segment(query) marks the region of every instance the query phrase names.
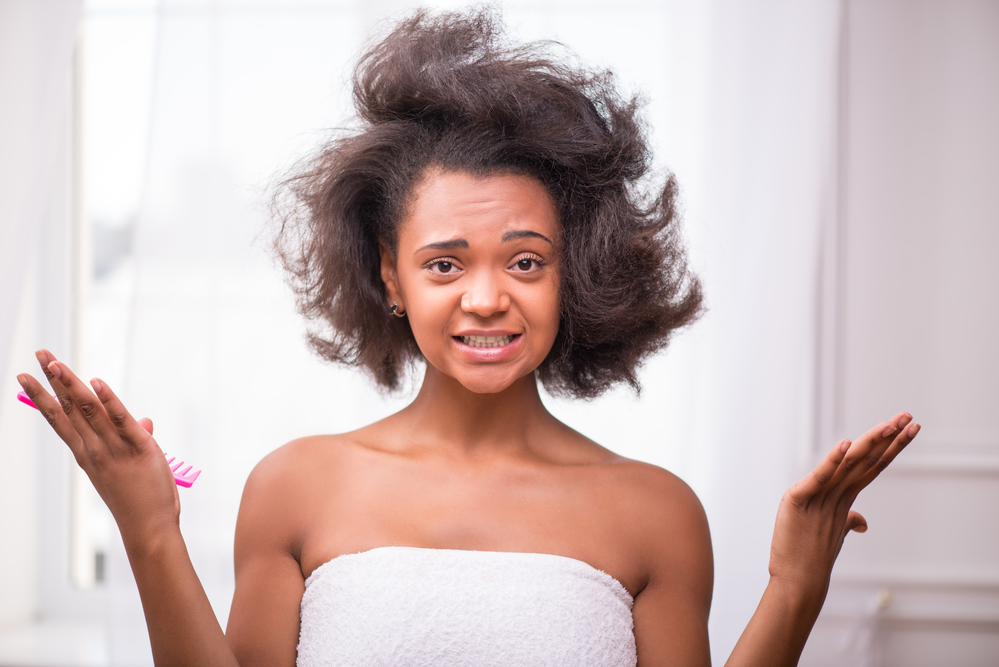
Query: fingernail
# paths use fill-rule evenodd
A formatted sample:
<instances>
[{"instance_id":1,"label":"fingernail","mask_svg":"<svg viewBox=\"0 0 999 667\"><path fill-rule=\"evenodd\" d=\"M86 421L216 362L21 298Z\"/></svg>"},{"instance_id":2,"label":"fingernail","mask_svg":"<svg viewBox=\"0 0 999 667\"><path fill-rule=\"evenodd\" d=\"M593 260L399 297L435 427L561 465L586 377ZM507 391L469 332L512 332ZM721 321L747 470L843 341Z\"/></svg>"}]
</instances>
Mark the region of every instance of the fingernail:
<instances>
[{"instance_id":1,"label":"fingernail","mask_svg":"<svg viewBox=\"0 0 999 667\"><path fill-rule=\"evenodd\" d=\"M896 426L892 425L890 425L882 432L882 438L887 437L893 433L897 430Z\"/></svg>"},{"instance_id":2,"label":"fingernail","mask_svg":"<svg viewBox=\"0 0 999 667\"><path fill-rule=\"evenodd\" d=\"M102 384L99 379L93 378L90 382L95 392L100 393L102 390Z\"/></svg>"},{"instance_id":3,"label":"fingernail","mask_svg":"<svg viewBox=\"0 0 999 667\"><path fill-rule=\"evenodd\" d=\"M22 374L17 376L17 380L21 386L24 390L27 390L27 384L26 377Z\"/></svg>"},{"instance_id":4,"label":"fingernail","mask_svg":"<svg viewBox=\"0 0 999 667\"><path fill-rule=\"evenodd\" d=\"M841 451L841 453L845 454L848 450L852 443L850 440L844 440L840 447Z\"/></svg>"},{"instance_id":5,"label":"fingernail","mask_svg":"<svg viewBox=\"0 0 999 667\"><path fill-rule=\"evenodd\" d=\"M44 350L37 350L35 354L36 354L36 358L40 364L44 366L48 364L50 360L49 360L47 355Z\"/></svg>"},{"instance_id":6,"label":"fingernail","mask_svg":"<svg viewBox=\"0 0 999 667\"><path fill-rule=\"evenodd\" d=\"M56 378L61 378L62 373L58 363L53 361L46 366L49 371L53 373Z\"/></svg>"},{"instance_id":7,"label":"fingernail","mask_svg":"<svg viewBox=\"0 0 999 667\"><path fill-rule=\"evenodd\" d=\"M913 438L917 435L921 428L921 426L917 423L916 423L909 427L909 438Z\"/></svg>"}]
</instances>

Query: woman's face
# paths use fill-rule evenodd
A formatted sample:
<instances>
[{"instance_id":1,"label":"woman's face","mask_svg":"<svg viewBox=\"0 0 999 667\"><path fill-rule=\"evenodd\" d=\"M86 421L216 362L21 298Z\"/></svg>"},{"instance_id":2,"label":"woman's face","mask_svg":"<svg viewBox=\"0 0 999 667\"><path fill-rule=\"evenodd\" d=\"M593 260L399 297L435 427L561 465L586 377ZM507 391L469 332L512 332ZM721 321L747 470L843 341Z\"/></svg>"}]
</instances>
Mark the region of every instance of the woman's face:
<instances>
[{"instance_id":1,"label":"woman's face","mask_svg":"<svg viewBox=\"0 0 999 667\"><path fill-rule=\"evenodd\" d=\"M463 172L449 173L433 170L415 187L412 200L398 230L396 257L382 249L382 277L386 284L389 301L405 311L421 351L431 365L475 393L496 393L535 370L551 350L559 325L559 287L557 266L559 225L553 202L544 187L533 177L507 174L478 178Z\"/></svg>"}]
</instances>

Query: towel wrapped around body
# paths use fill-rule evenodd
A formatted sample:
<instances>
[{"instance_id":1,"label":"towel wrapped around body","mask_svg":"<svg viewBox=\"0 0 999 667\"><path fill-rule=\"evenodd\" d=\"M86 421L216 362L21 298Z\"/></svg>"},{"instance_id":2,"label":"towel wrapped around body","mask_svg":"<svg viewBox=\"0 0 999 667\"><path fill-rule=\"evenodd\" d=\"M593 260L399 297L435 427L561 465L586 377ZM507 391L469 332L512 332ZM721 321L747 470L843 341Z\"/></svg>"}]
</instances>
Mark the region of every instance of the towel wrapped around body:
<instances>
[{"instance_id":1,"label":"towel wrapped around body","mask_svg":"<svg viewBox=\"0 0 999 667\"><path fill-rule=\"evenodd\" d=\"M382 547L359 553L340 556L317 568L307 580L302 602L297 667L412 667L433 666L476 667L517 665L635 667L637 659L632 616L633 598L615 578L581 561L557 555L399 547Z\"/></svg>"}]
</instances>

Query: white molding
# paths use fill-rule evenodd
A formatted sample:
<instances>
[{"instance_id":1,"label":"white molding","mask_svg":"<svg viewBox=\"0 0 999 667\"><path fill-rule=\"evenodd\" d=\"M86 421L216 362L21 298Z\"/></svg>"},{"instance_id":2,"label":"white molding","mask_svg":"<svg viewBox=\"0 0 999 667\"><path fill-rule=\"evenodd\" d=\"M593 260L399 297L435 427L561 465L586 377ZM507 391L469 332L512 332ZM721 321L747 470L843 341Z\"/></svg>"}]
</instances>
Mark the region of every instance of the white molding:
<instances>
[{"instance_id":1,"label":"white molding","mask_svg":"<svg viewBox=\"0 0 999 667\"><path fill-rule=\"evenodd\" d=\"M992 454L939 454L935 453L921 454L909 452L892 463L892 470L912 474L952 474L979 476L994 476L999 475L999 452Z\"/></svg>"},{"instance_id":2,"label":"white molding","mask_svg":"<svg viewBox=\"0 0 999 667\"><path fill-rule=\"evenodd\" d=\"M879 617L893 625L904 624L972 631L999 631L999 578L992 574L979 578L955 578L913 573L909 575L889 574L883 577L871 576L857 576L837 577L831 584L821 617L828 619L859 619L872 616L877 608ZM879 600L888 602L882 607L878 605Z\"/></svg>"},{"instance_id":3,"label":"white molding","mask_svg":"<svg viewBox=\"0 0 999 667\"><path fill-rule=\"evenodd\" d=\"M992 590L999 596L999 572L981 572L965 573L958 575L950 573L946 574L916 570L907 571L903 570L886 571L880 572L875 571L859 572L834 572L829 589L848 587L894 586L930 588L971 588Z\"/></svg>"}]
</instances>

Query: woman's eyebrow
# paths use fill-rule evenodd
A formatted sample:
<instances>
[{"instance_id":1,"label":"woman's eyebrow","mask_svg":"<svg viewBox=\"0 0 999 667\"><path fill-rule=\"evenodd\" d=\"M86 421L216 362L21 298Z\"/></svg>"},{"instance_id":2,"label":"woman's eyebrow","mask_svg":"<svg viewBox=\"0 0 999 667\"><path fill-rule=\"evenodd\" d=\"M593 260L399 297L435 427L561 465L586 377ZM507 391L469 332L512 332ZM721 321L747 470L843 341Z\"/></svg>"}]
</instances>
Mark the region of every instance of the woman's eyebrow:
<instances>
[{"instance_id":1,"label":"woman's eyebrow","mask_svg":"<svg viewBox=\"0 0 999 667\"><path fill-rule=\"evenodd\" d=\"M431 249L438 250L448 250L456 248L469 248L468 240L461 238L451 239L451 240L429 243L417 249L417 253L422 251ZM550 239L539 233L528 230L516 230L505 232L501 238L503 243L522 238L539 238L547 242L551 245L554 245Z\"/></svg>"},{"instance_id":2,"label":"woman's eyebrow","mask_svg":"<svg viewBox=\"0 0 999 667\"><path fill-rule=\"evenodd\" d=\"M509 231L505 232L502 238L502 242L506 242L517 239L524 238L539 238L547 242L551 245L554 245L550 239L539 233L528 230L516 230L514 231Z\"/></svg>"},{"instance_id":3,"label":"woman's eyebrow","mask_svg":"<svg viewBox=\"0 0 999 667\"><path fill-rule=\"evenodd\" d=\"M417 253L427 249L446 250L457 248L468 248L469 246L468 241L462 238L452 239L452 240L430 243L417 249Z\"/></svg>"}]
</instances>

